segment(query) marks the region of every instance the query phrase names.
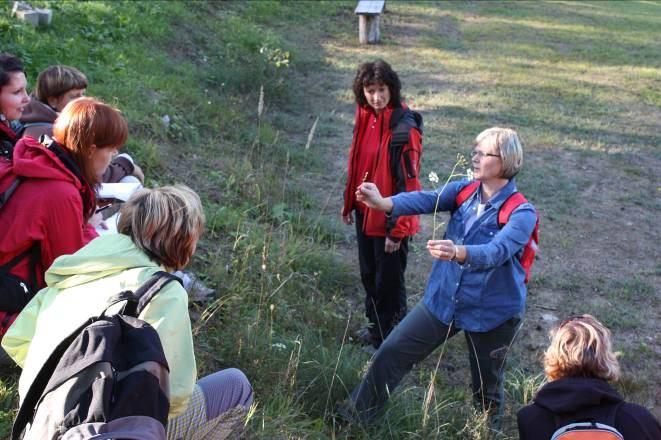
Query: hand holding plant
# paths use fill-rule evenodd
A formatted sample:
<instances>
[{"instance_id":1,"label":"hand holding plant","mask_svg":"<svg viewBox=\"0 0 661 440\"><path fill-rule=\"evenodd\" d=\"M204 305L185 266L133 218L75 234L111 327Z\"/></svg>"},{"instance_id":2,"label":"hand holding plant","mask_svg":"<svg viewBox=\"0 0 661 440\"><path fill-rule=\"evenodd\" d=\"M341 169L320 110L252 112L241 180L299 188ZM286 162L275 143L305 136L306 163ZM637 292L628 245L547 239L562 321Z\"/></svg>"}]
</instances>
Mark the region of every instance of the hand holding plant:
<instances>
[{"instance_id":1,"label":"hand holding plant","mask_svg":"<svg viewBox=\"0 0 661 440\"><path fill-rule=\"evenodd\" d=\"M377 186L373 183L369 182L365 182L358 186L356 193L356 199L360 202L364 203L369 208L385 212L389 212L394 208L390 197L383 198L380 193Z\"/></svg>"}]
</instances>

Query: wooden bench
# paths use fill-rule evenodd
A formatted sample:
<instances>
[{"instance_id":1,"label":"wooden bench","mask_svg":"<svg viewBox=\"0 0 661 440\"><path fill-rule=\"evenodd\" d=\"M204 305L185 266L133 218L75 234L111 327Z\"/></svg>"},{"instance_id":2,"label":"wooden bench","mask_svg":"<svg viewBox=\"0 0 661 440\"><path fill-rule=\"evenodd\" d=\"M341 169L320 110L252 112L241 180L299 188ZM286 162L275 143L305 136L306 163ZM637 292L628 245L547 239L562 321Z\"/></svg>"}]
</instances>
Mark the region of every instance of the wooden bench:
<instances>
[{"instance_id":1,"label":"wooden bench","mask_svg":"<svg viewBox=\"0 0 661 440\"><path fill-rule=\"evenodd\" d=\"M385 8L385 0L360 0L355 10L355 14L359 15L359 42L362 44L374 44L379 42L380 38L380 16Z\"/></svg>"}]
</instances>

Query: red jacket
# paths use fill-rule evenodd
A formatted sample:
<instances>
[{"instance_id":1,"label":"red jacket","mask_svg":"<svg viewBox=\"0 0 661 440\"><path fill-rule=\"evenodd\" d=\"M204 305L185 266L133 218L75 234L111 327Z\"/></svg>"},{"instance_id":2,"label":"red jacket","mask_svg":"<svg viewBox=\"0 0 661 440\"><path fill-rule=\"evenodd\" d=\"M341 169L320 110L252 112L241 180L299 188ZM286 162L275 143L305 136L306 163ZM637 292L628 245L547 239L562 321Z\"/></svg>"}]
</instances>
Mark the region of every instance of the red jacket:
<instances>
[{"instance_id":1,"label":"red jacket","mask_svg":"<svg viewBox=\"0 0 661 440\"><path fill-rule=\"evenodd\" d=\"M421 186L419 181L420 159L422 152L422 140L421 125L413 122L414 128L409 129L409 137L400 154L399 163L400 172L393 175L391 168L390 146L393 129L402 117L410 116L405 105L400 110L389 107L384 110L381 138L376 160L372 167L367 180L376 184L381 194L385 197L399 193L420 190ZM355 196L356 188L361 184L362 176L356 176L353 169L357 161L357 157L361 140L370 123L373 113L370 107L357 106L355 118L353 138L349 153L348 168L348 176L344 194L343 215L348 215L354 208L357 203ZM401 216L394 222L387 218L384 213L366 208L363 227L365 234L369 236L387 236L395 239L399 239L416 234L419 230L419 216Z\"/></svg>"},{"instance_id":2,"label":"red jacket","mask_svg":"<svg viewBox=\"0 0 661 440\"><path fill-rule=\"evenodd\" d=\"M65 254L72 254L98 235L87 221L95 206L95 198L92 188L67 168L55 154L32 138L27 137L18 141L14 148L13 163L4 158L0 158L0 193L4 191L19 175L23 179L0 211L0 266L31 247L37 241L40 246L40 259L35 267L38 287L44 287L44 273L56 258ZM26 258L9 271L24 280L29 280L29 259Z\"/></svg>"}]
</instances>

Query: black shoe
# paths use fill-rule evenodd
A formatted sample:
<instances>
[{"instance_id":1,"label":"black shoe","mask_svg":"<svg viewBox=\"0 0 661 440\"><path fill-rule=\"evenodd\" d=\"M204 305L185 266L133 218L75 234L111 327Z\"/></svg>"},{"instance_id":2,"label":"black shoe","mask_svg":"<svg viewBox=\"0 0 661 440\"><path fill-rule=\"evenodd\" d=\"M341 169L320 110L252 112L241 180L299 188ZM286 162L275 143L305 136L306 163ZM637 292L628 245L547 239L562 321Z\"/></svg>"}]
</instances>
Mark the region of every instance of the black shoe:
<instances>
[{"instance_id":1,"label":"black shoe","mask_svg":"<svg viewBox=\"0 0 661 440\"><path fill-rule=\"evenodd\" d=\"M382 342L382 338L375 336L369 328L364 328L357 332L357 338L363 343L371 346L375 348L373 349L378 349Z\"/></svg>"}]
</instances>

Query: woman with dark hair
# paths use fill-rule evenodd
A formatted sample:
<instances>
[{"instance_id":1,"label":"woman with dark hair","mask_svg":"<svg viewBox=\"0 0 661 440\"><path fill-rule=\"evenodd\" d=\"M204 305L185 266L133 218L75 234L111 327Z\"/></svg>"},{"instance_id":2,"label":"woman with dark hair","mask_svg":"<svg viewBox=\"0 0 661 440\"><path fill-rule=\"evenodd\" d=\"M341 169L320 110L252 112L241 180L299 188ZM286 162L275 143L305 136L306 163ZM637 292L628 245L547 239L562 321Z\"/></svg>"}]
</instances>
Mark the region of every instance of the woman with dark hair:
<instances>
[{"instance_id":1,"label":"woman with dark hair","mask_svg":"<svg viewBox=\"0 0 661 440\"><path fill-rule=\"evenodd\" d=\"M356 200L355 193L357 187L364 181L374 182L388 196L421 188L419 180L420 159L422 151L422 118L403 104L400 95L401 85L398 75L386 61L378 60L360 65L353 83L353 89L356 105L353 139L349 153L347 182L345 187L342 219L347 226L355 223L357 237L361 280L366 292L365 311L369 322L368 327L358 334L361 340L377 348L407 311L405 277L408 249L408 238L419 231L418 216L403 216L397 219L392 219Z\"/></svg>"},{"instance_id":2,"label":"woman with dark hair","mask_svg":"<svg viewBox=\"0 0 661 440\"><path fill-rule=\"evenodd\" d=\"M98 235L93 228L100 220L100 214L95 215L96 204L94 187L98 184L111 159L126 140L128 132L126 121L117 109L91 98L82 98L67 105L56 121L53 132L55 137L42 144L30 137L19 140L14 147L12 159L0 158L0 192L7 195L10 188L12 192L0 210L0 228L4 236L0 243L0 273L5 281L10 278L22 287L13 297L3 296L0 303L0 339L16 316L38 289L45 286L44 273L58 256L75 252Z\"/></svg>"},{"instance_id":3,"label":"woman with dark hair","mask_svg":"<svg viewBox=\"0 0 661 440\"><path fill-rule=\"evenodd\" d=\"M10 125L10 121L19 119L30 100L26 91L27 81L23 66L20 60L11 54L5 53L0 53L0 157L10 158L15 144L17 140L15 134Z\"/></svg>"},{"instance_id":4,"label":"woman with dark hair","mask_svg":"<svg viewBox=\"0 0 661 440\"><path fill-rule=\"evenodd\" d=\"M18 317L2 342L3 347L23 369L18 386L19 395L22 401L41 368L57 345L90 317L96 316L107 307L108 300L120 291L134 291L159 270L181 270L189 263L203 230L204 216L202 204L197 194L187 187L178 185L137 191L121 208L117 234L101 236L73 254L59 257L46 272L47 287L40 291ZM196 381L196 364L186 291L178 282L166 284L138 316L156 329L169 367L169 417L167 429L167 439L224 439L240 431L253 398L253 390L246 376L239 369L229 368L216 372Z\"/></svg>"},{"instance_id":5,"label":"woman with dark hair","mask_svg":"<svg viewBox=\"0 0 661 440\"><path fill-rule=\"evenodd\" d=\"M610 330L591 315L585 314L571 317L562 322L551 334L551 342L544 355L544 370L549 381L537 392L533 403L521 409L517 415L520 440L551 439L555 433L567 431L566 427L571 424L575 431L581 428L580 422L588 422L590 430L594 427L593 423L603 424L602 429L614 428L621 435L624 439L647 440L661 439L661 428L659 423L649 411L638 405L626 402L608 382L619 380L620 367L612 347Z\"/></svg>"}]
</instances>

